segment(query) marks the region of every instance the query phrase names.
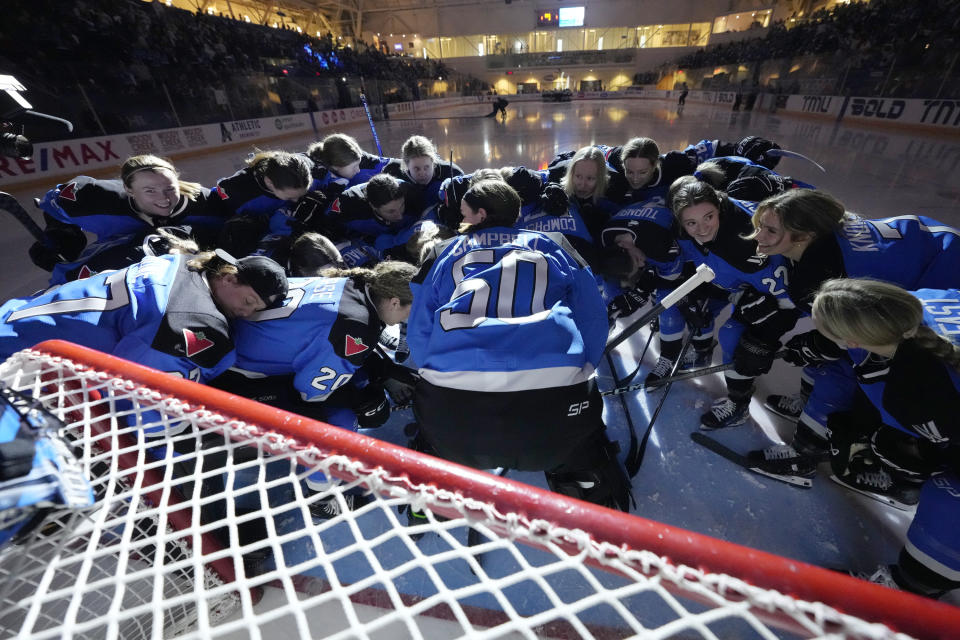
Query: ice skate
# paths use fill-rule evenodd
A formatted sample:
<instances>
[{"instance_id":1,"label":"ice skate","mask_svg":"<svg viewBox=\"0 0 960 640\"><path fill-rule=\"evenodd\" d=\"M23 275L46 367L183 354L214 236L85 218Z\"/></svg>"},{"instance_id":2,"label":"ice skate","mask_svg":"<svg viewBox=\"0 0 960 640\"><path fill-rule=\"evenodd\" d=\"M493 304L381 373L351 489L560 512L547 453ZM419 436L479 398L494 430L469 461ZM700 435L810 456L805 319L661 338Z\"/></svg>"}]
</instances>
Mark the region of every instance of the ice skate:
<instances>
[{"instance_id":1,"label":"ice skate","mask_svg":"<svg viewBox=\"0 0 960 640\"><path fill-rule=\"evenodd\" d=\"M646 388L653 388L659 386L662 379L670 376L674 366L674 361L668 358L661 356L645 379L644 384Z\"/></svg>"},{"instance_id":2,"label":"ice skate","mask_svg":"<svg viewBox=\"0 0 960 640\"><path fill-rule=\"evenodd\" d=\"M919 499L921 485L907 482L894 477L885 467L868 452L859 452L852 457L843 475L832 475L831 479L842 486L901 510L909 510L916 506Z\"/></svg>"},{"instance_id":3,"label":"ice skate","mask_svg":"<svg viewBox=\"0 0 960 640\"><path fill-rule=\"evenodd\" d=\"M714 402L710 411L701 416L701 429L706 430L712 430L737 426L744 424L749 419L749 400L740 402L736 402L727 397Z\"/></svg>"},{"instance_id":4,"label":"ice skate","mask_svg":"<svg viewBox=\"0 0 960 640\"><path fill-rule=\"evenodd\" d=\"M796 422L802 413L805 403L805 399L801 394L785 395L772 394L767 396L764 406L772 412L786 419Z\"/></svg>"},{"instance_id":5,"label":"ice skate","mask_svg":"<svg viewBox=\"0 0 960 640\"><path fill-rule=\"evenodd\" d=\"M708 367L712 364L714 347L716 343L712 342L707 346L700 348L694 341L694 348L687 351L678 371L690 371Z\"/></svg>"}]
</instances>

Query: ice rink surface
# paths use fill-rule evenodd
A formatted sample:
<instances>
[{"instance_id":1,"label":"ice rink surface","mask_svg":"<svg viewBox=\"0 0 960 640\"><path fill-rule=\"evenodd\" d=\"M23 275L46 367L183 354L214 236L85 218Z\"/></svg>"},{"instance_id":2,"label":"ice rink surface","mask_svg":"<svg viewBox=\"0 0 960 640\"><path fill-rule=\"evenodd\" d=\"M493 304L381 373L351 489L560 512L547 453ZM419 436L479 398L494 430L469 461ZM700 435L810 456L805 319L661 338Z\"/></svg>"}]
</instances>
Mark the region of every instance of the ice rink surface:
<instances>
[{"instance_id":1,"label":"ice rink surface","mask_svg":"<svg viewBox=\"0 0 960 640\"><path fill-rule=\"evenodd\" d=\"M663 153L705 139L737 140L747 135L760 135L820 162L826 173L801 160L786 157L776 170L829 191L851 210L871 218L908 214L926 215L960 227L958 174L960 136L840 125L825 121L688 104L680 116L670 102L637 100L561 103L511 102L505 122L482 117L490 110L488 105L468 105L375 123L384 155L399 156L401 143L413 133L431 137L444 160L450 157L466 171L489 166L522 165L539 169L556 154L591 144L619 145L638 134L656 139ZM829 480L829 466L822 465L811 489L805 490L747 472L690 441L689 434L698 429L699 416L722 391L722 377L717 375L676 383L652 429L643 463L633 482L638 515L821 566L871 570L881 563L894 563L912 513L892 509L839 487ZM749 424L712 435L740 452L790 438L794 425L767 412L761 404L768 393L792 393L798 390L798 371L779 362L771 374L759 380ZM31 239L11 220L0 243L3 299L26 294L44 286L47 274L33 267L26 253ZM611 435L627 452L631 421L640 438L663 391L636 392L606 399L606 416ZM176 161L183 178L209 186L240 168L251 149L235 147L217 153ZM614 351L614 370L601 369L601 389L610 389L614 377L632 371L647 334L644 330ZM366 434L403 444L402 426L413 418L406 411L396 412L386 426ZM369 126L362 123L345 126L341 131L354 136L368 152L377 152ZM274 147L301 152L313 139L287 139ZM544 487L542 474L510 473L509 477ZM41 196L43 188L28 192L11 190L30 211L32 198ZM657 358L652 346L634 382L641 381Z\"/></svg>"}]
</instances>

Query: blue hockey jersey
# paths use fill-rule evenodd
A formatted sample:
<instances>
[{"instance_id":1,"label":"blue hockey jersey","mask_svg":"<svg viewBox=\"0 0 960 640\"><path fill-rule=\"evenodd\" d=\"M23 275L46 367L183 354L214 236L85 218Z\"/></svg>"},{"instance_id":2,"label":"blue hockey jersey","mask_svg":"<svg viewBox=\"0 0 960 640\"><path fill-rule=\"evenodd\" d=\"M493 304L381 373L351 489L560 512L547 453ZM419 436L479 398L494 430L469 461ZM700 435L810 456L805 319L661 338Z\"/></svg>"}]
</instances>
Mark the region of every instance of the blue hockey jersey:
<instances>
[{"instance_id":1,"label":"blue hockey jersey","mask_svg":"<svg viewBox=\"0 0 960 640\"><path fill-rule=\"evenodd\" d=\"M0 309L0 357L6 358L15 352L49 339L63 339L169 373L202 382L217 376L231 365L235 354L228 320L214 303L208 286L201 274L187 269L185 256L166 255L159 257L150 257L121 271L107 271L88 278L53 287L33 297L9 300Z\"/></svg>"},{"instance_id":2,"label":"blue hockey jersey","mask_svg":"<svg viewBox=\"0 0 960 640\"><path fill-rule=\"evenodd\" d=\"M887 360L870 354L862 349L850 349L848 354L854 363L854 369L868 358L889 364L887 369L872 367L869 377L861 378L860 386L875 407L880 411L885 424L938 444L960 444L960 419L956 410L960 403L960 373L906 339L901 343L892 359ZM923 304L923 323L935 332L947 338L956 344L960 335L960 289L922 289L910 292Z\"/></svg>"},{"instance_id":3,"label":"blue hockey jersey","mask_svg":"<svg viewBox=\"0 0 960 640\"><path fill-rule=\"evenodd\" d=\"M407 340L414 360L420 364L423 378L436 386L488 392L501 392L560 387L579 383L593 376L606 342L608 327L606 310L591 271L572 257L563 236L494 226L458 237L434 248L412 284L414 300L408 324Z\"/></svg>"},{"instance_id":4,"label":"blue hockey jersey","mask_svg":"<svg viewBox=\"0 0 960 640\"><path fill-rule=\"evenodd\" d=\"M282 307L263 311L236 322L237 360L234 368L247 377L293 375L294 386L305 401L324 401L333 392L348 383L373 350L384 326L377 314L375 306L363 286L349 278L291 278L289 282L288 296Z\"/></svg>"},{"instance_id":5,"label":"blue hockey jersey","mask_svg":"<svg viewBox=\"0 0 960 640\"><path fill-rule=\"evenodd\" d=\"M840 231L829 236L815 239L804 252L799 261L790 265L790 296L802 308L808 311L814 294L824 280L840 277L869 277L886 281L910 290L925 288L960 288L960 231L926 216L906 215L874 220L862 218L849 212Z\"/></svg>"}]
</instances>

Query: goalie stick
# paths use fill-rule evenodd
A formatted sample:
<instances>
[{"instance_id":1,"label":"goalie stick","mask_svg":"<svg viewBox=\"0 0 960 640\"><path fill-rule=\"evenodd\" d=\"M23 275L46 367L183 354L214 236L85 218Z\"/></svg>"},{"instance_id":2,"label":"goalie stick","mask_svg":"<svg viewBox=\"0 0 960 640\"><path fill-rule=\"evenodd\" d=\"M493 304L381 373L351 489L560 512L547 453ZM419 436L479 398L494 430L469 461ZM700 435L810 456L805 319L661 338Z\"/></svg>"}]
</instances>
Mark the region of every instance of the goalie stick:
<instances>
[{"instance_id":1,"label":"goalie stick","mask_svg":"<svg viewBox=\"0 0 960 640\"><path fill-rule=\"evenodd\" d=\"M779 474L763 469L745 455L737 452L716 440L700 432L694 432L690 434L691 440L739 466L746 470L798 487L808 489L812 487L812 478L795 474ZM820 458L812 457L811 462L819 462Z\"/></svg>"}]
</instances>

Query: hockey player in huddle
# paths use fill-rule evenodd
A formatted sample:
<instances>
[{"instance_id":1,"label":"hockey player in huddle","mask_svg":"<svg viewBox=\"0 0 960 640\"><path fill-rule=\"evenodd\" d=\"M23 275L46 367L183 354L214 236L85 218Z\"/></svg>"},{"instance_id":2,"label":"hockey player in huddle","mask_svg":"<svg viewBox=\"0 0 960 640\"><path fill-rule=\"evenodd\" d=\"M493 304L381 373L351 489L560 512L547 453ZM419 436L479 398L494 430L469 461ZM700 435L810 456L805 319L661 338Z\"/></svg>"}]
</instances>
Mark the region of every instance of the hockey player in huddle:
<instances>
[{"instance_id":1,"label":"hockey player in huddle","mask_svg":"<svg viewBox=\"0 0 960 640\"><path fill-rule=\"evenodd\" d=\"M519 229L528 229L545 232L557 232L563 234L577 252L593 267L597 254L596 246L588 228L577 208L569 207L569 196L560 185L547 182L546 172L530 170L524 167L504 167L500 169L481 169L473 173L445 180L441 188L441 202L438 208L438 219L449 228L457 229L462 221L460 210L463 195L473 183L488 179L503 180L518 193L521 199L520 215L515 226Z\"/></svg>"},{"instance_id":2,"label":"hockey player in huddle","mask_svg":"<svg viewBox=\"0 0 960 640\"><path fill-rule=\"evenodd\" d=\"M760 137L749 136L736 143L713 140L703 140L680 151L670 151L662 155L656 141L646 137L631 138L622 146L612 147L597 145L607 163L609 174L604 197L620 205L651 201L662 206L666 204L667 192L675 180L683 176L692 175L700 163L716 157L737 155L773 170L780 158L770 154L771 150L780 148L777 144ZM567 152L554 159L548 166L553 170L566 164L575 153Z\"/></svg>"},{"instance_id":3,"label":"hockey player in huddle","mask_svg":"<svg viewBox=\"0 0 960 640\"><path fill-rule=\"evenodd\" d=\"M445 179L464 174L461 168L452 162L443 161L439 158L434 144L428 139L419 135L413 135L405 141L401 149L402 159L393 159L383 168L383 172L412 185L412 192L420 197L424 208L437 204L439 197L439 188Z\"/></svg>"},{"instance_id":4,"label":"hockey player in huddle","mask_svg":"<svg viewBox=\"0 0 960 640\"><path fill-rule=\"evenodd\" d=\"M749 203L735 202L692 175L677 180L671 188L669 200L680 227L681 260L710 266L716 274L711 286L724 290L734 300L734 309L730 319L721 327L718 336L725 362L734 362L734 368L725 373L728 395L712 405L711 410L701 417L701 428L709 430L740 425L748 419L750 399L754 391L754 378L770 371L782 335L793 328L799 316L794 304L787 295L784 260L778 256L757 255L757 241L743 237L752 229ZM709 298L697 305L709 315L701 325L709 328L715 315L728 304L727 300L713 301Z\"/></svg>"},{"instance_id":5,"label":"hockey player in huddle","mask_svg":"<svg viewBox=\"0 0 960 640\"><path fill-rule=\"evenodd\" d=\"M954 289L925 289L909 292L881 280L833 279L822 284L812 304L812 316L817 329L844 352L831 368L831 375L818 382L810 403L817 402L827 414L831 431L833 479L843 485L905 509L915 504L917 509L896 565L882 568L872 579L933 598L960 586L960 464L958 407L960 403L960 347L956 342L960 290Z\"/></svg>"},{"instance_id":6,"label":"hockey player in huddle","mask_svg":"<svg viewBox=\"0 0 960 640\"><path fill-rule=\"evenodd\" d=\"M565 164L565 170L561 183L569 199L569 205L584 221L592 238L598 238L609 217L618 210L619 206L605 196L609 181L609 172L602 151L596 147L582 147Z\"/></svg>"},{"instance_id":7,"label":"hockey player in huddle","mask_svg":"<svg viewBox=\"0 0 960 640\"><path fill-rule=\"evenodd\" d=\"M739 156L724 156L705 161L699 165L693 175L710 184L716 189L726 192L729 197L740 200L759 202L767 198L786 191L799 188L814 189L812 185L777 173L771 169Z\"/></svg>"},{"instance_id":8,"label":"hockey player in huddle","mask_svg":"<svg viewBox=\"0 0 960 640\"><path fill-rule=\"evenodd\" d=\"M514 229L520 208L520 196L502 180L488 180L472 185L462 198L463 233L430 249L413 284L414 302L409 321L408 339L412 357L420 366L421 379L415 388L414 409L423 442L442 457L478 468L505 468L544 471L552 490L625 511L629 509L630 483L616 456L617 447L608 440L602 418L602 402L596 383L596 371L607 337L607 317L592 274L567 246L561 235Z\"/></svg>"},{"instance_id":9,"label":"hockey player in huddle","mask_svg":"<svg viewBox=\"0 0 960 640\"><path fill-rule=\"evenodd\" d=\"M379 174L392 159L379 157L364 151L353 137L340 133L333 133L307 147L307 154L314 164L312 174L314 179L309 191L322 191L329 200L333 200L345 189L364 183L375 175Z\"/></svg>"},{"instance_id":10,"label":"hockey player in huddle","mask_svg":"<svg viewBox=\"0 0 960 640\"><path fill-rule=\"evenodd\" d=\"M390 366L379 361L373 371L359 371L371 359L378 360L382 357L374 354L384 326L404 322L409 315L412 301L410 282L417 270L411 264L386 260L370 268L324 270L322 277L291 279L289 292L284 306L253 315L236 324L237 358L232 369L213 383L220 388L348 429L380 427L390 414L384 384ZM316 504L315 514L324 517L336 515L336 500ZM322 491L327 481L320 475L307 477L307 487Z\"/></svg>"},{"instance_id":11,"label":"hockey player in huddle","mask_svg":"<svg viewBox=\"0 0 960 640\"><path fill-rule=\"evenodd\" d=\"M406 239L396 239L397 235L411 227L423 214L425 209L420 191L386 173L382 173L373 177L369 181L346 190L331 204L321 224L330 238L336 241L354 239L373 246L389 247L404 243Z\"/></svg>"},{"instance_id":12,"label":"hockey player in huddle","mask_svg":"<svg viewBox=\"0 0 960 640\"><path fill-rule=\"evenodd\" d=\"M230 217L245 216L254 222L267 220L269 231L273 233L289 233L290 223L301 199L307 195L312 181L312 162L306 155L279 151L260 151L247 159L245 167L229 177L219 179L213 193L219 197L220 206Z\"/></svg>"},{"instance_id":13,"label":"hockey player in huddle","mask_svg":"<svg viewBox=\"0 0 960 640\"><path fill-rule=\"evenodd\" d=\"M163 226L192 225L204 245L211 245L227 215L220 210L218 199L211 197L211 191L195 183L180 180L178 171L168 160L151 155L129 157L120 167L120 178L116 180L103 180L79 176L49 191L39 203L46 223L44 237L29 248L30 259L41 269L52 271L58 263L77 261L87 244L86 232L96 236L95 244L106 243L116 246L120 237L126 238L129 244L134 244L157 228Z\"/></svg>"},{"instance_id":14,"label":"hockey player in huddle","mask_svg":"<svg viewBox=\"0 0 960 640\"><path fill-rule=\"evenodd\" d=\"M841 203L823 191L793 190L759 203L753 222L759 251L765 255L786 257L788 293L799 309L808 313L815 293L825 280L842 277L868 277L890 282L907 289L960 287L960 230L926 217L909 215L869 221L847 211ZM798 451L815 455L825 451L830 434L824 416L803 409L822 367L838 359L842 352L815 330L794 336L786 342L785 361L804 368L799 396L770 395L766 403L771 410L799 423L793 445ZM770 449L769 456L783 456L783 451Z\"/></svg>"},{"instance_id":15,"label":"hockey player in huddle","mask_svg":"<svg viewBox=\"0 0 960 640\"><path fill-rule=\"evenodd\" d=\"M627 206L616 213L606 225L601 236L600 272L618 284L608 286L608 315L612 324L617 318L629 316L645 304L653 293L660 299L676 286L683 271L684 263L679 260L680 250L677 240L676 222L673 214L668 208L649 202ZM660 335L681 338L683 334L683 319L672 313L666 317L661 313L658 324ZM712 355L713 343L711 334L707 342L707 353ZM695 340L694 345L698 353L704 348ZM678 348L673 357L674 362L679 354ZM671 344L669 338L665 344Z\"/></svg>"},{"instance_id":16,"label":"hockey player in huddle","mask_svg":"<svg viewBox=\"0 0 960 640\"><path fill-rule=\"evenodd\" d=\"M231 320L250 315L282 300L287 291L286 277L280 265L265 257L248 257L237 260L222 252L208 253L195 256L170 255L148 258L121 271L111 271L51 288L36 296L7 301L0 309L0 355L4 358L21 349L28 348L44 340L68 337L72 342L192 380L204 382L213 378L232 365L235 355Z\"/></svg>"}]
</instances>

